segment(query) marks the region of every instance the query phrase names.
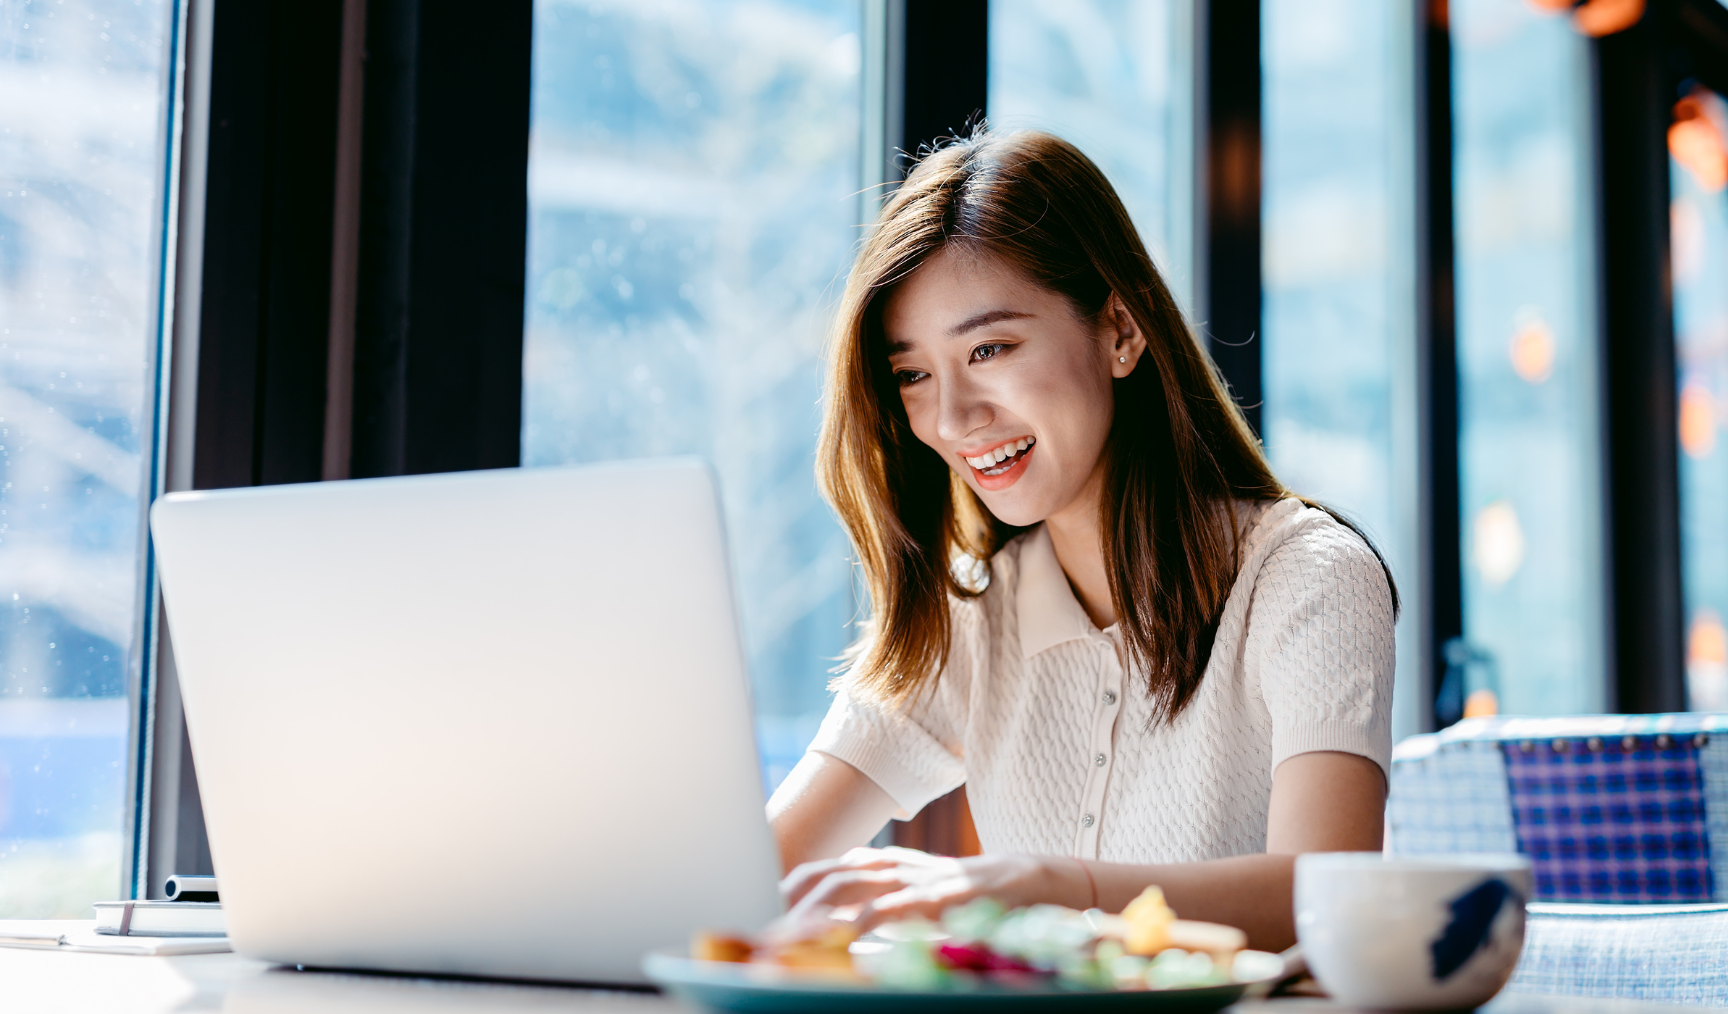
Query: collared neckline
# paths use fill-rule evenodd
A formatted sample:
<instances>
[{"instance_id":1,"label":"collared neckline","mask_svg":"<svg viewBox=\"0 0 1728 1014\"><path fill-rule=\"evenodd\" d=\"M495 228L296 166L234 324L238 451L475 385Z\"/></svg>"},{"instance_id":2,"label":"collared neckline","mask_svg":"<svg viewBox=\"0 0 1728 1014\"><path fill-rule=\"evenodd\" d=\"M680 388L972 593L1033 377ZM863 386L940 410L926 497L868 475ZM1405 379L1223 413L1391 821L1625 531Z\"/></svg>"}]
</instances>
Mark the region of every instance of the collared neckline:
<instances>
[{"instance_id":1,"label":"collared neckline","mask_svg":"<svg viewBox=\"0 0 1728 1014\"><path fill-rule=\"evenodd\" d=\"M1027 659L1058 644L1090 637L1096 629L1075 596L1056 556L1047 526L1041 524L1026 536L1020 548L1016 605L1022 656Z\"/></svg>"},{"instance_id":2,"label":"collared neckline","mask_svg":"<svg viewBox=\"0 0 1728 1014\"><path fill-rule=\"evenodd\" d=\"M1046 524L1042 524L1024 537L1019 556L1019 572L1016 607L1023 658L1028 658L1066 641L1089 638L1096 631L1119 642L1118 623L1098 631L1077 599L1057 558ZM1303 504L1292 496L1266 504L1253 506L1259 516L1251 519L1243 539L1244 557L1257 537L1261 528L1303 508Z\"/></svg>"}]
</instances>

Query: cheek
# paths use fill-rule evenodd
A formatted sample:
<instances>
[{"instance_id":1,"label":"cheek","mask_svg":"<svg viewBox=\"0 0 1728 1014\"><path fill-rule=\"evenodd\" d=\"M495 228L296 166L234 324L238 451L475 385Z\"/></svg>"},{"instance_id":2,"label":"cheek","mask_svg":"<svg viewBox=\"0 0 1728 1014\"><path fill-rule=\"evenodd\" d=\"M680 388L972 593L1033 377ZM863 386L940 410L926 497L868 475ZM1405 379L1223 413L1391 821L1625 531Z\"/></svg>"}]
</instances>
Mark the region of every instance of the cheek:
<instances>
[{"instance_id":1,"label":"cheek","mask_svg":"<svg viewBox=\"0 0 1728 1014\"><path fill-rule=\"evenodd\" d=\"M1101 365L1096 356L1092 355L1093 347L1087 342L1084 355L1077 355L1064 375L1067 396L1070 400L1071 427L1097 441L1108 433L1114 413L1114 386L1107 366Z\"/></svg>"},{"instance_id":2,"label":"cheek","mask_svg":"<svg viewBox=\"0 0 1728 1014\"><path fill-rule=\"evenodd\" d=\"M928 393L914 388L902 390L900 396L901 404L914 435L925 444L936 447L935 424L936 420L935 399L923 396Z\"/></svg>"},{"instance_id":3,"label":"cheek","mask_svg":"<svg viewBox=\"0 0 1728 1014\"><path fill-rule=\"evenodd\" d=\"M1064 456L1088 453L1100 436L1108 432L1113 413L1113 389L1106 374L1100 381L1096 370L1081 369L1082 363L1052 364L1054 368L1028 370L1020 395L1027 416L1038 421L1047 432L1062 439Z\"/></svg>"}]
</instances>

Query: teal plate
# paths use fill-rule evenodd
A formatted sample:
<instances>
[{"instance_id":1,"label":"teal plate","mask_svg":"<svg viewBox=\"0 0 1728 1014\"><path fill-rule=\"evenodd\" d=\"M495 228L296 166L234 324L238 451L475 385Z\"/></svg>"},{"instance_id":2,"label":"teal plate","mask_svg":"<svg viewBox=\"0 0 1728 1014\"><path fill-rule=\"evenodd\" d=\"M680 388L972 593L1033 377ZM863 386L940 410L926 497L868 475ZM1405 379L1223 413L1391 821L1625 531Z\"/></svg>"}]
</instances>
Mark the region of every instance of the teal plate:
<instances>
[{"instance_id":1,"label":"teal plate","mask_svg":"<svg viewBox=\"0 0 1728 1014\"><path fill-rule=\"evenodd\" d=\"M786 1014L816 1010L828 1014L922 1014L940 1012L997 1010L1028 1011L1081 1010L1103 1012L1128 1011L1192 1014L1222 1010L1250 992L1263 996L1282 976L1282 963L1275 955L1265 955L1266 978L1213 986L1156 990L1080 990L1055 986L1013 986L986 984L964 990L915 991L889 989L804 976L767 966L694 960L673 949L652 952L642 961L645 974L672 995L704 1008L741 1014Z\"/></svg>"}]
</instances>

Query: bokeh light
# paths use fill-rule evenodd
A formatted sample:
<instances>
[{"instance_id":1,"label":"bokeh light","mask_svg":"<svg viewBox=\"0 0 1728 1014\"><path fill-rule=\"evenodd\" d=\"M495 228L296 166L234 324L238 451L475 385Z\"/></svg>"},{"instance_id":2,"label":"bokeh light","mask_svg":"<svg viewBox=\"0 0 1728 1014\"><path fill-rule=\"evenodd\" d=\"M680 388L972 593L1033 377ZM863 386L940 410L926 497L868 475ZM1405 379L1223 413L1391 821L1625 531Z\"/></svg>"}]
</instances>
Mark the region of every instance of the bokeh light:
<instances>
[{"instance_id":1,"label":"bokeh light","mask_svg":"<svg viewBox=\"0 0 1728 1014\"><path fill-rule=\"evenodd\" d=\"M1477 513L1472 526L1472 560L1485 582L1491 586L1502 586L1515 575L1524 561L1526 550L1526 540L1517 512L1511 503L1505 500L1497 500L1487 505Z\"/></svg>"},{"instance_id":2,"label":"bokeh light","mask_svg":"<svg viewBox=\"0 0 1728 1014\"><path fill-rule=\"evenodd\" d=\"M1552 330L1543 318L1532 311L1521 314L1510 343L1509 354L1514 372L1522 379L1533 384L1538 384L1548 379L1552 374L1556 352L1556 343Z\"/></svg>"}]
</instances>

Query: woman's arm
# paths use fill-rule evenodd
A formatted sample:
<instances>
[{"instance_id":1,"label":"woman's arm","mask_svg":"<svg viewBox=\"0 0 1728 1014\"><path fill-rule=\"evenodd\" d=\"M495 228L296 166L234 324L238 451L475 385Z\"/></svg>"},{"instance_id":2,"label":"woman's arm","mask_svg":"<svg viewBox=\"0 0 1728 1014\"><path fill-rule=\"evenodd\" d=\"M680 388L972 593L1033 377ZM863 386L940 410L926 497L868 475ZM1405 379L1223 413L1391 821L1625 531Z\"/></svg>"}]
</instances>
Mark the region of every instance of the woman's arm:
<instances>
[{"instance_id":1,"label":"woman's arm","mask_svg":"<svg viewBox=\"0 0 1728 1014\"><path fill-rule=\"evenodd\" d=\"M1378 851L1382 846L1386 783L1378 764L1362 756L1339 752L1317 752L1295 755L1276 768L1269 809L1266 854L1192 863L1151 866L1091 863L1098 885L1101 907L1117 912L1150 883L1160 885L1170 906L1184 917L1223 923L1245 929L1255 947L1277 951L1295 943L1293 900L1294 857L1299 853L1321 851Z\"/></svg>"},{"instance_id":2,"label":"woman's arm","mask_svg":"<svg viewBox=\"0 0 1728 1014\"><path fill-rule=\"evenodd\" d=\"M783 873L806 863L836 857L855 847L869 843L898 810L898 806L877 784L852 765L826 754L811 751L802 758L771 797L766 810L780 853Z\"/></svg>"},{"instance_id":3,"label":"woman's arm","mask_svg":"<svg viewBox=\"0 0 1728 1014\"><path fill-rule=\"evenodd\" d=\"M1380 849L1386 784L1377 763L1354 754L1321 751L1291 757L1275 770L1268 821L1267 853L1200 862L1156 865L1086 862L1059 856L991 855L962 859L898 856L883 850L856 850L838 860L810 863L793 871L782 885L790 901L806 908L858 905L863 926L919 914L934 918L945 908L987 894L1010 906L1049 901L1081 909L1093 905L1092 884L1096 883L1096 905L1117 912L1151 883L1161 886L1171 907L1183 917L1223 923L1244 928L1254 948L1277 951L1294 944L1293 887L1294 855L1300 852ZM787 838L780 834L784 856Z\"/></svg>"}]
</instances>

